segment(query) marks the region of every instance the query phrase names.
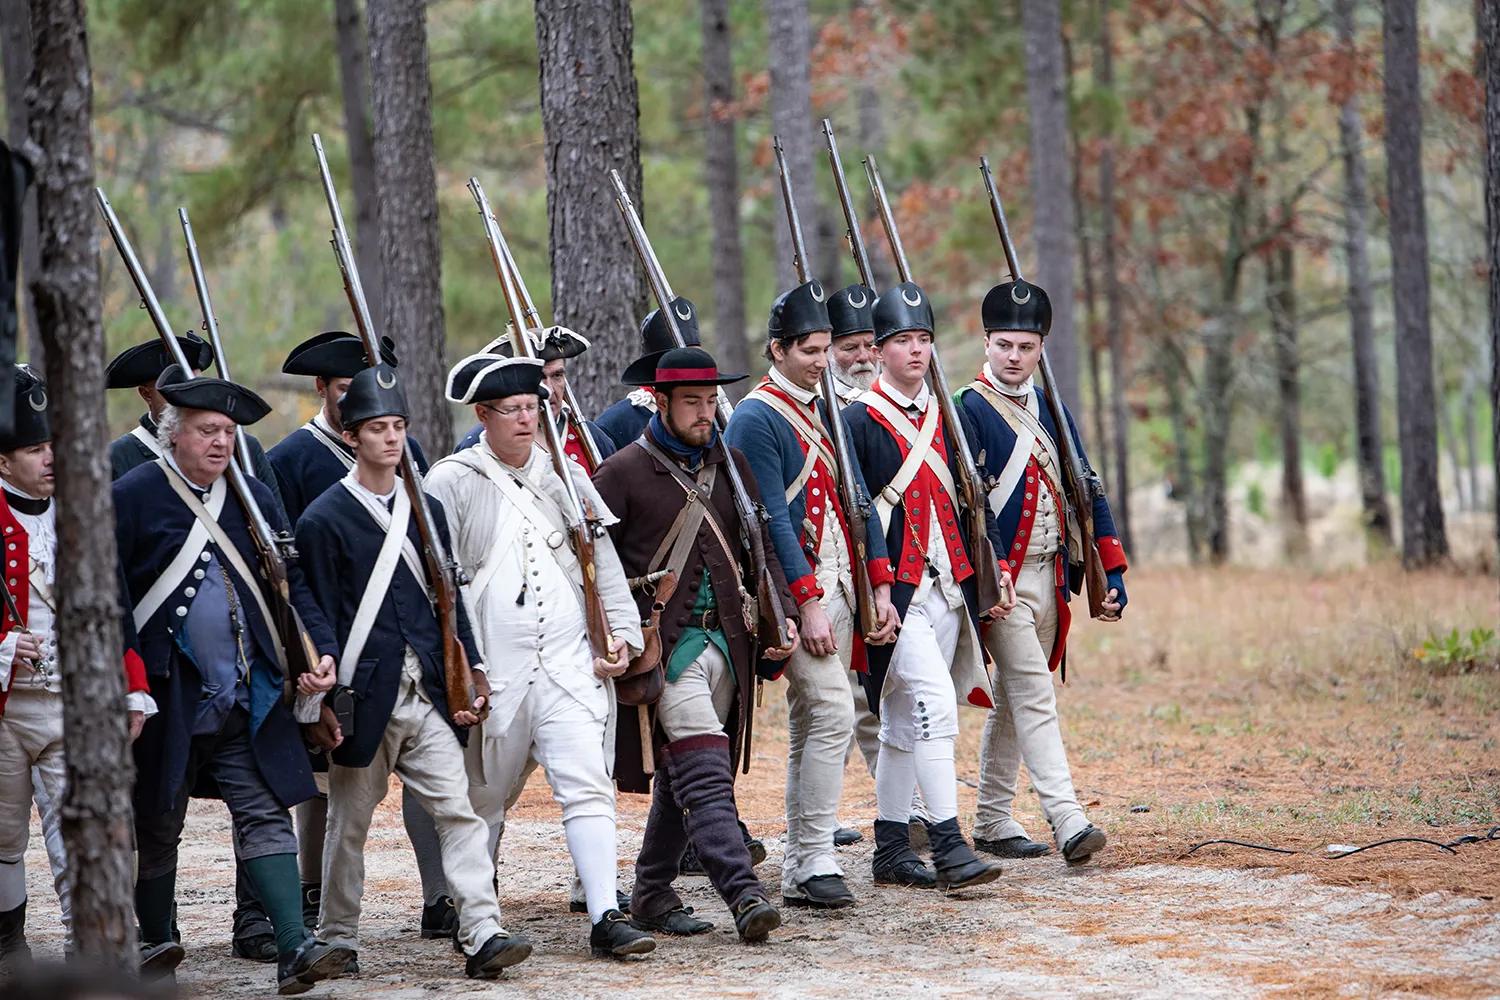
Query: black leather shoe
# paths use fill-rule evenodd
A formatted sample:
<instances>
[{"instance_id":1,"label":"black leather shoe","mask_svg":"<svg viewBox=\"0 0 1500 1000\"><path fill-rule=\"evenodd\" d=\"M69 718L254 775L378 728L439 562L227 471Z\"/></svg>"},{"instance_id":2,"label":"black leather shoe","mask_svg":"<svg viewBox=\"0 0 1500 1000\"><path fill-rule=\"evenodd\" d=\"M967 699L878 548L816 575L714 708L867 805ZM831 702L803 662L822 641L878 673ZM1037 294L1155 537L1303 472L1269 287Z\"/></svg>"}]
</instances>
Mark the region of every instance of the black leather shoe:
<instances>
[{"instance_id":1,"label":"black leather shoe","mask_svg":"<svg viewBox=\"0 0 1500 1000\"><path fill-rule=\"evenodd\" d=\"M1091 824L1072 837L1062 846L1062 853L1068 866L1075 866L1087 863L1095 853L1104 848L1107 838L1104 832Z\"/></svg>"},{"instance_id":2,"label":"black leather shoe","mask_svg":"<svg viewBox=\"0 0 1500 1000\"><path fill-rule=\"evenodd\" d=\"M872 861L873 881L877 884L902 885L919 888L933 888L936 884L936 875L909 846L907 826L897 821L876 820L875 825L876 848Z\"/></svg>"},{"instance_id":3,"label":"black leather shoe","mask_svg":"<svg viewBox=\"0 0 1500 1000\"><path fill-rule=\"evenodd\" d=\"M757 895L752 895L744 898L734 909L734 918L738 934L745 943L758 943L766 940L770 932L781 925L780 912L765 899Z\"/></svg>"},{"instance_id":4,"label":"black leather shoe","mask_svg":"<svg viewBox=\"0 0 1500 1000\"><path fill-rule=\"evenodd\" d=\"M19 905L11 910L0 913L0 966L15 967L28 963L32 957L25 936L26 909L27 901L23 899Z\"/></svg>"},{"instance_id":5,"label":"black leather shoe","mask_svg":"<svg viewBox=\"0 0 1500 1000\"><path fill-rule=\"evenodd\" d=\"M451 936L459 923L455 905L451 896L444 894L434 904L424 905L420 925L420 935L422 939L439 939Z\"/></svg>"},{"instance_id":6,"label":"black leather shoe","mask_svg":"<svg viewBox=\"0 0 1500 1000\"><path fill-rule=\"evenodd\" d=\"M857 899L848 888L841 875L825 875L813 876L797 885L804 895L790 896L783 894L784 905L829 909L835 909L853 905Z\"/></svg>"},{"instance_id":7,"label":"black leather shoe","mask_svg":"<svg viewBox=\"0 0 1500 1000\"><path fill-rule=\"evenodd\" d=\"M532 943L524 937L501 933L493 936L473 955L466 959L466 976L475 979L498 979L503 969L516 965L529 957L533 949Z\"/></svg>"},{"instance_id":8,"label":"black leather shoe","mask_svg":"<svg viewBox=\"0 0 1500 1000\"><path fill-rule=\"evenodd\" d=\"M590 948L596 956L623 958L627 956L645 954L655 950L657 942L652 935L636 926L619 910L609 910L592 926L590 936Z\"/></svg>"},{"instance_id":9,"label":"black leather shoe","mask_svg":"<svg viewBox=\"0 0 1500 1000\"><path fill-rule=\"evenodd\" d=\"M175 969L184 959L185 951L179 942L171 941L154 943L140 942L140 978L147 981L163 978L172 975Z\"/></svg>"},{"instance_id":10,"label":"black leather shoe","mask_svg":"<svg viewBox=\"0 0 1500 1000\"><path fill-rule=\"evenodd\" d=\"M938 889L947 890L989 883L999 878L1003 868L997 863L983 861L976 856L964 838L955 817L928 826Z\"/></svg>"},{"instance_id":11,"label":"black leather shoe","mask_svg":"<svg viewBox=\"0 0 1500 1000\"><path fill-rule=\"evenodd\" d=\"M655 917L630 916L632 924L641 929L676 936L693 936L710 932L716 927L713 923L692 916L693 911L691 907L677 907Z\"/></svg>"},{"instance_id":12,"label":"black leather shoe","mask_svg":"<svg viewBox=\"0 0 1500 1000\"><path fill-rule=\"evenodd\" d=\"M999 839L985 839L976 836L973 841L974 850L997 857L1009 859L1026 859L1040 857L1049 853L1051 849L1049 845L1021 836Z\"/></svg>"},{"instance_id":13,"label":"black leather shoe","mask_svg":"<svg viewBox=\"0 0 1500 1000\"><path fill-rule=\"evenodd\" d=\"M232 953L237 957L257 962L268 963L277 961L277 945L273 927L259 902L244 903L236 909L233 916Z\"/></svg>"},{"instance_id":14,"label":"black leather shoe","mask_svg":"<svg viewBox=\"0 0 1500 1000\"><path fill-rule=\"evenodd\" d=\"M278 995L297 995L311 990L316 983L344 975L353 952L346 946L329 944L309 936L295 951L279 956L278 961Z\"/></svg>"},{"instance_id":15,"label":"black leather shoe","mask_svg":"<svg viewBox=\"0 0 1500 1000\"><path fill-rule=\"evenodd\" d=\"M862 841L863 837L861 831L852 828L840 827L835 832L833 839L835 847L842 847L849 846Z\"/></svg>"},{"instance_id":16,"label":"black leather shoe","mask_svg":"<svg viewBox=\"0 0 1500 1000\"><path fill-rule=\"evenodd\" d=\"M630 911L630 895L617 890L617 909L628 915ZM569 907L569 913L588 913L587 900L570 900Z\"/></svg>"},{"instance_id":17,"label":"black leather shoe","mask_svg":"<svg viewBox=\"0 0 1500 1000\"><path fill-rule=\"evenodd\" d=\"M349 954L349 959L341 975L344 976L355 976L361 973L357 956L357 951L351 950Z\"/></svg>"},{"instance_id":18,"label":"black leather shoe","mask_svg":"<svg viewBox=\"0 0 1500 1000\"><path fill-rule=\"evenodd\" d=\"M707 876L706 872L698 858L693 846L690 840L682 856L679 866L679 876Z\"/></svg>"},{"instance_id":19,"label":"black leather shoe","mask_svg":"<svg viewBox=\"0 0 1500 1000\"><path fill-rule=\"evenodd\" d=\"M319 921L321 898L321 883L302 883L302 913L304 925L310 933L315 933Z\"/></svg>"},{"instance_id":20,"label":"black leather shoe","mask_svg":"<svg viewBox=\"0 0 1500 1000\"><path fill-rule=\"evenodd\" d=\"M750 855L752 867L757 866L766 860L767 852L763 842L752 836L743 821L739 819L738 825L742 833L745 845Z\"/></svg>"}]
</instances>

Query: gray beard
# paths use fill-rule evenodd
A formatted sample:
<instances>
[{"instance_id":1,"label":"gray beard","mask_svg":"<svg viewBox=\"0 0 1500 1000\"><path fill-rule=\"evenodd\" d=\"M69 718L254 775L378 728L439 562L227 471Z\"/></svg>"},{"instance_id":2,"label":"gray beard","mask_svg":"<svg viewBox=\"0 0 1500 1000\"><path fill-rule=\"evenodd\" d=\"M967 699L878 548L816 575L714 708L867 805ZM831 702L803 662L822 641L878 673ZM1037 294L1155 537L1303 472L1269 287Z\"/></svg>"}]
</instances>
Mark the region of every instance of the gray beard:
<instances>
[{"instance_id":1,"label":"gray beard","mask_svg":"<svg viewBox=\"0 0 1500 1000\"><path fill-rule=\"evenodd\" d=\"M868 391L872 389L878 376L878 369L865 373L854 374L836 362L831 362L831 366L837 379L847 385L855 387L863 391Z\"/></svg>"}]
</instances>

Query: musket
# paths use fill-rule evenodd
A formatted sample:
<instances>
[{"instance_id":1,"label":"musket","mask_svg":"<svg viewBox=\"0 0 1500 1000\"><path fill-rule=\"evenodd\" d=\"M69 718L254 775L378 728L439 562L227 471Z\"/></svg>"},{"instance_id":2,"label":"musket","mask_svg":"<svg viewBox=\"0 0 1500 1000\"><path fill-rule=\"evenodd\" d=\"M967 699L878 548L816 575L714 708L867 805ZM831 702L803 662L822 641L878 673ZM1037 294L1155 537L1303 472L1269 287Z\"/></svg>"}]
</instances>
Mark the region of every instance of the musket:
<instances>
[{"instance_id":1,"label":"musket","mask_svg":"<svg viewBox=\"0 0 1500 1000\"><path fill-rule=\"evenodd\" d=\"M592 469L596 470L603 461L603 457L589 429L582 409L578 403L570 382L564 379L564 396L560 407L581 444ZM499 246L503 253L505 267L509 270L519 295L519 299L526 327L540 331L542 326L540 316L528 288L503 235L499 235ZM471 177L471 193L477 180Z\"/></svg>"},{"instance_id":2,"label":"musket","mask_svg":"<svg viewBox=\"0 0 1500 1000\"><path fill-rule=\"evenodd\" d=\"M1002 604L997 557L986 528L986 495L952 394L934 343L928 375L931 391L941 409L946 439L956 455L959 473L957 487L960 495L957 499L965 514L971 555L978 575L978 605L984 611ZM904 283L912 280L909 265L884 187L875 156L871 153L864 161L866 173L897 269L899 280Z\"/></svg>"},{"instance_id":3,"label":"musket","mask_svg":"<svg viewBox=\"0 0 1500 1000\"><path fill-rule=\"evenodd\" d=\"M468 659L459 636L457 614L461 576L457 564L446 550L437 529L408 437L401 461L400 472L417 523L423 560L431 586L431 599L442 636L445 688L450 714L471 709L476 695ZM345 290L370 367L380 364L379 346L371 315L320 136L314 133L312 140L318 162L321 180L332 223L331 243L342 275ZM486 718L489 709L487 703L479 715Z\"/></svg>"},{"instance_id":4,"label":"musket","mask_svg":"<svg viewBox=\"0 0 1500 1000\"><path fill-rule=\"evenodd\" d=\"M752 570L762 619L761 626L770 630L770 637L761 640L765 646L783 648L791 644L786 625L787 619L779 592L770 576L762 532L770 517L762 506L752 502L743 478L726 444L725 468L730 481L738 518L741 522L742 540L751 556ZM675 297L618 170L611 169L610 175L617 203L660 309L674 340L680 348L687 346L671 304ZM716 420L721 434L732 414L732 406L721 386L717 391Z\"/></svg>"},{"instance_id":5,"label":"musket","mask_svg":"<svg viewBox=\"0 0 1500 1000\"><path fill-rule=\"evenodd\" d=\"M227 381L233 381L229 372L226 352L223 347L204 272L186 208L180 206L178 213L186 244L192 277L203 317L203 328L208 335L220 377ZM236 425L236 447L241 465L249 473L254 474L254 463L250 454L247 436L241 426Z\"/></svg>"},{"instance_id":6,"label":"musket","mask_svg":"<svg viewBox=\"0 0 1500 1000\"><path fill-rule=\"evenodd\" d=\"M611 649L614 639L603 603L598 591L594 540L604 532L594 512L585 510L572 477L573 460L567 457L557 423L549 416L544 402L541 420L556 474L562 482L567 502L562 513L568 522L575 553L581 567L586 627L596 656L615 662ZM516 357L536 358L536 351L527 327L537 322L535 308L523 297L519 277L502 232L478 179L471 176L468 186L480 213L504 298L512 319L511 336ZM536 333L539 343L541 330L537 328Z\"/></svg>"},{"instance_id":7,"label":"musket","mask_svg":"<svg viewBox=\"0 0 1500 1000\"><path fill-rule=\"evenodd\" d=\"M1076 516L1079 532L1090 617L1098 618L1105 614L1102 606L1107 597L1109 587L1102 560L1097 550L1093 517L1093 502L1102 492L1095 476L1085 465L1072 433L1068 431L1066 413L1046 351L1043 346L1039 364L1043 393L1059 430L1056 441L1063 467L1065 502ZM1006 263L1013 281L1024 280L1003 208L987 157L981 157L980 170L1004 252Z\"/></svg>"},{"instance_id":8,"label":"musket","mask_svg":"<svg viewBox=\"0 0 1500 1000\"><path fill-rule=\"evenodd\" d=\"M853 203L830 120L826 118L821 122L828 149L828 154L838 196L846 222L846 241L857 270L861 283L873 291L877 290L872 266L862 234L858 214Z\"/></svg>"},{"instance_id":9,"label":"musket","mask_svg":"<svg viewBox=\"0 0 1500 1000\"><path fill-rule=\"evenodd\" d=\"M871 511L870 501L856 476L834 375L830 365L823 370L820 382L834 459L837 466L838 496L847 517L854 552L853 571L856 610L861 635L870 636L881 627L876 617L874 593L867 566L867 526ZM778 136L773 136L773 147L794 253L794 266L800 284L809 280L805 243L788 171L783 147Z\"/></svg>"},{"instance_id":10,"label":"musket","mask_svg":"<svg viewBox=\"0 0 1500 1000\"><path fill-rule=\"evenodd\" d=\"M269 608L273 621L269 623L281 641L286 659L287 683L284 696L290 701L300 675L314 670L320 658L297 611L290 601L287 560L297 558L291 534L274 531L251 490L248 475L236 457L231 455L225 474L233 494L243 510L259 556L262 574L269 586ZM96 199L114 243L170 357L191 378L193 370L106 195L101 188L96 188Z\"/></svg>"}]
</instances>

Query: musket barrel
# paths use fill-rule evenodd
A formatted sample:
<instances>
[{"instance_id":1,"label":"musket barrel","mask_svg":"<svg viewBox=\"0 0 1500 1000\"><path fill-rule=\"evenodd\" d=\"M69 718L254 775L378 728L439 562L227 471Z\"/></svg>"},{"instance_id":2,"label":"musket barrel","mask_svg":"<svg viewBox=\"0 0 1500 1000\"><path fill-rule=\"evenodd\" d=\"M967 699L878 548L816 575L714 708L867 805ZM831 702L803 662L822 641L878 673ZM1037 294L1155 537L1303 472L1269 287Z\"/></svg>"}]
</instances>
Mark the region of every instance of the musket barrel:
<instances>
[{"instance_id":1,"label":"musket barrel","mask_svg":"<svg viewBox=\"0 0 1500 1000\"><path fill-rule=\"evenodd\" d=\"M380 363L379 349L371 315L354 256L353 251L320 135L314 132L312 139L319 165L320 177L333 227L333 247L348 288L351 306L355 313L357 331L364 342L369 363L372 367Z\"/></svg>"},{"instance_id":2,"label":"musket barrel","mask_svg":"<svg viewBox=\"0 0 1500 1000\"><path fill-rule=\"evenodd\" d=\"M987 156L980 159L982 176L994 219L998 229L1007 263L1012 279L1018 281L1023 279L1017 252L1010 233L1003 206L992 174Z\"/></svg>"},{"instance_id":3,"label":"musket barrel","mask_svg":"<svg viewBox=\"0 0 1500 1000\"><path fill-rule=\"evenodd\" d=\"M233 380L228 367L227 355L224 349L200 257L186 207L180 207L178 213L181 226L183 230L193 279L210 344L214 353L220 377L228 381ZM249 450L247 437L243 428L236 424L236 448L244 469L254 474L254 464Z\"/></svg>"},{"instance_id":4,"label":"musket barrel","mask_svg":"<svg viewBox=\"0 0 1500 1000\"><path fill-rule=\"evenodd\" d=\"M862 234L859 220L845 176L837 143L830 120L824 117L822 124L827 143L829 157L837 192L846 221L846 240L862 283L876 292L872 266Z\"/></svg>"},{"instance_id":5,"label":"musket barrel","mask_svg":"<svg viewBox=\"0 0 1500 1000\"><path fill-rule=\"evenodd\" d=\"M863 160L869 182L876 199L879 213L888 238L897 269L900 283L912 281L908 260L896 225L879 170L875 155L871 153Z\"/></svg>"},{"instance_id":6,"label":"musket barrel","mask_svg":"<svg viewBox=\"0 0 1500 1000\"><path fill-rule=\"evenodd\" d=\"M804 235L792 192L784 148L778 135L773 135L773 150L777 166L793 248L794 268L798 281L805 283L809 278L809 264L807 259Z\"/></svg>"}]
</instances>

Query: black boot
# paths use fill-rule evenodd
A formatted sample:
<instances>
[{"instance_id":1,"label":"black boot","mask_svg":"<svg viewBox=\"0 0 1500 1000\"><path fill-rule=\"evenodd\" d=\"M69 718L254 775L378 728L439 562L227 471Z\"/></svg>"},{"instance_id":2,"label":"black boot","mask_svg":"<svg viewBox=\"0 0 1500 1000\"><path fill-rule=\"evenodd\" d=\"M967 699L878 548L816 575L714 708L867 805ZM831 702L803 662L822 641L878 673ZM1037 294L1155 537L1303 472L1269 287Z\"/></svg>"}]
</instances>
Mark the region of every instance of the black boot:
<instances>
[{"instance_id":1,"label":"black boot","mask_svg":"<svg viewBox=\"0 0 1500 1000\"><path fill-rule=\"evenodd\" d=\"M424 939L439 939L452 936L458 925L458 917L454 901L451 896L444 894L433 904L424 906L422 910L420 936Z\"/></svg>"},{"instance_id":2,"label":"black boot","mask_svg":"<svg viewBox=\"0 0 1500 1000\"><path fill-rule=\"evenodd\" d=\"M714 929L715 925L710 922L696 918L691 907L677 907L659 915L647 918L636 915L631 915L631 922L640 929L676 936L693 936L710 932Z\"/></svg>"},{"instance_id":3,"label":"black boot","mask_svg":"<svg viewBox=\"0 0 1500 1000\"><path fill-rule=\"evenodd\" d=\"M278 956L278 994L283 995L297 995L311 990L316 983L343 975L354 952L346 946L329 944L308 936L295 951Z\"/></svg>"},{"instance_id":4,"label":"black boot","mask_svg":"<svg viewBox=\"0 0 1500 1000\"><path fill-rule=\"evenodd\" d=\"M933 888L936 884L936 876L910 847L907 825L896 821L877 820L874 826L876 846L872 863L873 880L877 884L904 885L919 888Z\"/></svg>"},{"instance_id":5,"label":"black boot","mask_svg":"<svg viewBox=\"0 0 1500 1000\"><path fill-rule=\"evenodd\" d=\"M993 882L1003 873L1001 864L980 860L966 842L960 829L957 818L953 817L938 823L928 824L928 828L937 887L945 890Z\"/></svg>"},{"instance_id":6,"label":"black boot","mask_svg":"<svg viewBox=\"0 0 1500 1000\"><path fill-rule=\"evenodd\" d=\"M501 933L493 936L473 955L466 959L466 974L470 979L498 979L503 969L516 965L528 958L533 949L532 943L523 937Z\"/></svg>"},{"instance_id":7,"label":"black boot","mask_svg":"<svg viewBox=\"0 0 1500 1000\"><path fill-rule=\"evenodd\" d=\"M310 933L315 933L319 924L321 897L321 883L304 883L302 885L302 913L304 925Z\"/></svg>"},{"instance_id":8,"label":"black boot","mask_svg":"<svg viewBox=\"0 0 1500 1000\"><path fill-rule=\"evenodd\" d=\"M766 940L770 932L780 926L781 918L779 911L763 896L751 894L747 896L734 907L733 912L737 931L744 943L758 943Z\"/></svg>"},{"instance_id":9,"label":"black boot","mask_svg":"<svg viewBox=\"0 0 1500 1000\"><path fill-rule=\"evenodd\" d=\"M236 908L233 916L232 951L235 956L253 961L269 963L278 959L275 932L262 904L253 880L242 860L236 859ZM173 938L181 939L175 933Z\"/></svg>"},{"instance_id":10,"label":"black boot","mask_svg":"<svg viewBox=\"0 0 1500 1000\"><path fill-rule=\"evenodd\" d=\"M1107 839L1104 831L1090 824L1072 837L1062 846L1062 852L1066 862L1070 867L1087 863L1094 853L1104 848Z\"/></svg>"},{"instance_id":11,"label":"black boot","mask_svg":"<svg viewBox=\"0 0 1500 1000\"><path fill-rule=\"evenodd\" d=\"M592 925L590 937L591 949L595 955L622 958L629 955L645 954L656 949L656 940L649 933L632 925L631 921L620 910L609 910L604 913L600 920Z\"/></svg>"},{"instance_id":12,"label":"black boot","mask_svg":"<svg viewBox=\"0 0 1500 1000\"><path fill-rule=\"evenodd\" d=\"M172 976L176 967L182 962L185 956L185 950L181 944L175 941L169 940L164 942L150 942L142 941L139 946L140 952L140 978L144 981L150 981Z\"/></svg>"},{"instance_id":13,"label":"black boot","mask_svg":"<svg viewBox=\"0 0 1500 1000\"><path fill-rule=\"evenodd\" d=\"M722 735L694 736L667 744L661 750L662 765L669 774L671 790L700 859L715 889L732 909L752 894L764 899L766 892L754 872L744 832L740 827L733 796L734 788L728 738ZM672 907L657 907L643 912L658 913ZM641 872L637 868L638 887Z\"/></svg>"},{"instance_id":14,"label":"black boot","mask_svg":"<svg viewBox=\"0 0 1500 1000\"><path fill-rule=\"evenodd\" d=\"M836 847L850 846L862 840L862 833L857 829L845 827L839 827L835 832L833 840Z\"/></svg>"},{"instance_id":15,"label":"black boot","mask_svg":"<svg viewBox=\"0 0 1500 1000\"><path fill-rule=\"evenodd\" d=\"M1049 853L1051 849L1049 845L1031 840L1023 836L998 839L986 839L975 836L974 841L974 849L997 857L1009 859L1028 859L1043 856Z\"/></svg>"},{"instance_id":16,"label":"black boot","mask_svg":"<svg viewBox=\"0 0 1500 1000\"><path fill-rule=\"evenodd\" d=\"M757 866L766 860L767 852L763 842L751 835L743 820L737 820L739 828L742 834L746 848L750 856L752 867Z\"/></svg>"},{"instance_id":17,"label":"black boot","mask_svg":"<svg viewBox=\"0 0 1500 1000\"><path fill-rule=\"evenodd\" d=\"M28 963L31 957L31 953L25 937L26 899L16 907L0 913L0 966L16 966Z\"/></svg>"}]
</instances>

